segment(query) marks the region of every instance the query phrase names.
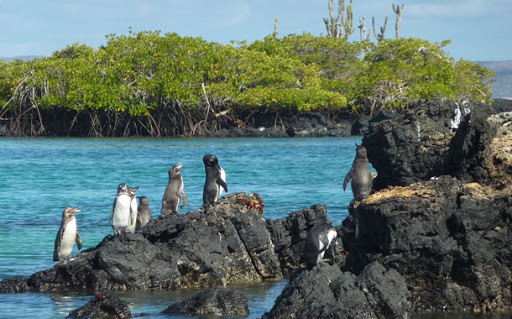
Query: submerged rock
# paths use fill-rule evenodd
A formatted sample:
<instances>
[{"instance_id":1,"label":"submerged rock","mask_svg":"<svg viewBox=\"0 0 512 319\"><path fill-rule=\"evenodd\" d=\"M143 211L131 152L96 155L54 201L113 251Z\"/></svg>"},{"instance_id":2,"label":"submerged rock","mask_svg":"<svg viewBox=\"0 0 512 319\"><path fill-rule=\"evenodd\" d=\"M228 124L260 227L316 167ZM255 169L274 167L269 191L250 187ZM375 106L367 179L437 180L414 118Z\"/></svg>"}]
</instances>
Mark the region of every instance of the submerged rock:
<instances>
[{"instance_id":1,"label":"submerged rock","mask_svg":"<svg viewBox=\"0 0 512 319\"><path fill-rule=\"evenodd\" d=\"M65 318L74 319L87 319L91 318L108 319L112 318L127 319L132 318L131 312L129 306L117 296L111 294L97 293L94 298L85 305L69 313L69 315Z\"/></svg>"},{"instance_id":2,"label":"submerged rock","mask_svg":"<svg viewBox=\"0 0 512 319\"><path fill-rule=\"evenodd\" d=\"M174 304L167 308L163 313L173 314L204 315L239 317L244 317L249 315L248 300L246 296L239 292L224 288L211 288L194 295L180 302Z\"/></svg>"}]
</instances>

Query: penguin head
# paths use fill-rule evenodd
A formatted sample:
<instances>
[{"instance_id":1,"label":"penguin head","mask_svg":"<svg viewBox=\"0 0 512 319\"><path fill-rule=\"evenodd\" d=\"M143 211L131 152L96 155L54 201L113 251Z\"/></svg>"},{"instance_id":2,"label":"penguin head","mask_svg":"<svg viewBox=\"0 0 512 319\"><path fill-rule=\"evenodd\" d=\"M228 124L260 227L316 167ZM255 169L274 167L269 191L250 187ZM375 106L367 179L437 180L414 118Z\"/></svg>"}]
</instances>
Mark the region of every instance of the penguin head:
<instances>
[{"instance_id":1,"label":"penguin head","mask_svg":"<svg viewBox=\"0 0 512 319\"><path fill-rule=\"evenodd\" d=\"M140 188L138 187L128 187L128 193L131 195L135 195L135 192Z\"/></svg>"},{"instance_id":2,"label":"penguin head","mask_svg":"<svg viewBox=\"0 0 512 319\"><path fill-rule=\"evenodd\" d=\"M73 217L74 217L75 213L82 211L82 209L78 207L66 207L63 212L62 217L63 220L67 220Z\"/></svg>"},{"instance_id":3,"label":"penguin head","mask_svg":"<svg viewBox=\"0 0 512 319\"><path fill-rule=\"evenodd\" d=\"M147 197L145 196L139 196L137 197L139 200L139 205L149 205L149 201Z\"/></svg>"},{"instance_id":4,"label":"penguin head","mask_svg":"<svg viewBox=\"0 0 512 319\"><path fill-rule=\"evenodd\" d=\"M177 176L180 175L180 170L182 166L182 164L181 162L174 166L169 169L169 178L172 178Z\"/></svg>"},{"instance_id":5,"label":"penguin head","mask_svg":"<svg viewBox=\"0 0 512 319\"><path fill-rule=\"evenodd\" d=\"M203 161L205 166L205 168L210 167L218 167L219 169L218 161L217 157L214 155L208 154L203 157Z\"/></svg>"},{"instance_id":6,"label":"penguin head","mask_svg":"<svg viewBox=\"0 0 512 319\"><path fill-rule=\"evenodd\" d=\"M119 185L117 191L119 193L124 192L128 192L128 188L126 184L127 183L122 183L120 184Z\"/></svg>"},{"instance_id":7,"label":"penguin head","mask_svg":"<svg viewBox=\"0 0 512 319\"><path fill-rule=\"evenodd\" d=\"M367 158L367 151L365 146L356 144L356 157L359 158Z\"/></svg>"}]
</instances>

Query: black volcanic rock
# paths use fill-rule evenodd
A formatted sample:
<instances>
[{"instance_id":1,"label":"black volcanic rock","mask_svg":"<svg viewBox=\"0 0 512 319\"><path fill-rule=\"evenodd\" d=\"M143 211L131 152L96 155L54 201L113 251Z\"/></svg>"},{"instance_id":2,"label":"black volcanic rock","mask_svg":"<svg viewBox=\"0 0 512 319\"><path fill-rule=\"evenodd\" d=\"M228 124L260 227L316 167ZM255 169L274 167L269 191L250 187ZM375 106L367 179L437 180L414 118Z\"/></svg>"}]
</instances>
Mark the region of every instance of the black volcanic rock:
<instances>
[{"instance_id":1,"label":"black volcanic rock","mask_svg":"<svg viewBox=\"0 0 512 319\"><path fill-rule=\"evenodd\" d=\"M482 170L483 149L493 137L494 130L490 128L485 119L495 111L489 106L481 103L471 102L460 106L452 101L427 101L413 106L402 114L380 112L371 119L363 140L363 145L367 148L369 160L377 171L378 175L374 182L375 189L381 189L391 185L405 186L418 181L427 180L434 176L448 175L456 176L464 181L481 180L486 175ZM453 131L450 126L457 108L461 110L462 117L458 128ZM470 114L464 114L468 109Z\"/></svg>"},{"instance_id":2,"label":"black volcanic rock","mask_svg":"<svg viewBox=\"0 0 512 319\"><path fill-rule=\"evenodd\" d=\"M90 319L94 318L105 319L115 318L124 319L128 319L132 318L131 312L129 306L116 295L110 294L98 293L92 300L85 305L69 313L69 315L65 318L74 319Z\"/></svg>"},{"instance_id":3,"label":"black volcanic rock","mask_svg":"<svg viewBox=\"0 0 512 319\"><path fill-rule=\"evenodd\" d=\"M202 316L209 315L226 317L244 317L249 315L248 299L242 293L225 288L210 288L174 304L167 308L163 313L172 314L179 314L198 315Z\"/></svg>"},{"instance_id":4,"label":"black volcanic rock","mask_svg":"<svg viewBox=\"0 0 512 319\"><path fill-rule=\"evenodd\" d=\"M344 237L344 243L349 252L346 269L358 274L363 273L368 265L377 261L389 270L394 269L401 275L411 292L412 311L493 311L512 311L512 294L510 288L512 284L512 188L498 190L475 183L465 184L455 178L444 176L435 180L415 183L407 187L394 187L374 193L368 199L350 207L349 211L358 225L358 236ZM346 227L354 227L349 223L344 223Z\"/></svg>"},{"instance_id":5,"label":"black volcanic rock","mask_svg":"<svg viewBox=\"0 0 512 319\"><path fill-rule=\"evenodd\" d=\"M323 223L328 223L327 212L326 206L317 204L303 210L290 213L288 217L275 220L267 220L267 226L271 235L272 241L274 243L276 252L279 257L281 267L285 273L293 273L305 265L304 253L305 243L309 231L315 225ZM337 246L332 245L326 254L326 258L335 254L339 260L343 247L340 239ZM338 253L333 253L334 250Z\"/></svg>"},{"instance_id":6,"label":"black volcanic rock","mask_svg":"<svg viewBox=\"0 0 512 319\"><path fill-rule=\"evenodd\" d=\"M319 263L310 270L301 271L293 278L280 295L271 311L262 317L266 319L279 318L379 318L405 318L409 307L408 298L410 294L405 283L398 272L393 269L387 269L376 262L367 266L359 276L347 271L343 272L338 266Z\"/></svg>"},{"instance_id":7,"label":"black volcanic rock","mask_svg":"<svg viewBox=\"0 0 512 319\"><path fill-rule=\"evenodd\" d=\"M261 211L257 208L248 207L251 201L263 204L261 197L256 194L235 193L226 195L215 205L207 209L188 213L171 215L154 219L148 223L141 233L133 234L129 233L116 236L109 235L96 247L88 250L47 270L36 273L28 278L25 284L22 278L8 279L0 282L0 292L75 290L87 289L94 290L117 290L174 289L192 287L214 287L236 282L250 282L268 279L277 280L283 278L278 257L274 251L274 246Z\"/></svg>"},{"instance_id":8,"label":"black volcanic rock","mask_svg":"<svg viewBox=\"0 0 512 319\"><path fill-rule=\"evenodd\" d=\"M53 268L33 274L30 278L17 277L0 281L0 293L18 293L28 291L37 291L42 292L64 290L125 290L176 289L194 287L216 287L238 282L252 282L264 280L278 280L282 278L283 272L297 270L303 263L303 249L308 230L316 224L327 220L326 207L318 204L299 212L291 213L289 217L274 221L266 221L263 217L263 200L259 194L248 194L242 193L227 194L218 203L208 208L184 214L175 214L151 220L140 233L134 234L130 233L105 237L97 247L89 249L68 260L56 264ZM334 248L340 250L341 243ZM333 255L333 250L327 253Z\"/></svg>"}]
</instances>

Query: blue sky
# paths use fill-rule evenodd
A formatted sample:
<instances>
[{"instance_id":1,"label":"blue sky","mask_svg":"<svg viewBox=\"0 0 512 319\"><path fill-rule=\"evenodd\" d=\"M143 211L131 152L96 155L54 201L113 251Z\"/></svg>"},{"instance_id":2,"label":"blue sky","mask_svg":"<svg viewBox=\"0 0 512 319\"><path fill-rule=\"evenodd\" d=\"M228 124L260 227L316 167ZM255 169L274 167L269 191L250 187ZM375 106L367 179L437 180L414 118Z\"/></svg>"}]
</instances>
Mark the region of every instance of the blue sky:
<instances>
[{"instance_id":1,"label":"blue sky","mask_svg":"<svg viewBox=\"0 0 512 319\"><path fill-rule=\"evenodd\" d=\"M32 55L50 55L54 52L76 42L97 48L105 43L105 34L127 34L130 26L134 32L146 30L159 30L163 32L175 32L183 36L201 37L209 41L227 43L231 40L245 40L250 42L261 39L273 32L274 18L279 16L279 37L306 32L316 35L325 35L326 31L322 18L328 16L327 0L146 0L0 0L0 57L8 57ZM386 34L388 38L394 37L395 14L392 10L392 4L405 4L401 28L401 36L422 38L433 41L453 40L445 50L454 58L475 61L512 60L512 0L406 0L398 1L376 0L353 0L355 32L350 39L359 40L357 25L362 17L366 16L367 26L371 26L371 18L375 17L378 27L383 24L386 15L389 19Z\"/></svg>"}]
</instances>

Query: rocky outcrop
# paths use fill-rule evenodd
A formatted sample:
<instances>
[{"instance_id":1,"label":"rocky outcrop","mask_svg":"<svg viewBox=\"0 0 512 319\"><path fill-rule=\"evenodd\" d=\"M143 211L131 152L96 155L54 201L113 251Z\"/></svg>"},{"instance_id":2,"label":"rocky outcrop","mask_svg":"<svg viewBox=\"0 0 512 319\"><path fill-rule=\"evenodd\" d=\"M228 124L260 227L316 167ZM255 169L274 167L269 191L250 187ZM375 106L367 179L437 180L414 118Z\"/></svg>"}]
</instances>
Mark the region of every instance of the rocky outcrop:
<instances>
[{"instance_id":1,"label":"rocky outcrop","mask_svg":"<svg viewBox=\"0 0 512 319\"><path fill-rule=\"evenodd\" d=\"M279 219L274 221L267 220L267 225L273 242L275 246L275 250L279 257L281 267L285 273L294 273L299 269L305 267L305 260L303 256L305 246L305 242L309 231L315 225L329 222L327 216L327 208L323 205L313 205L311 208L293 212L286 218ZM332 247L331 252L335 249L339 253L330 253L340 256L339 252L344 249L340 240L337 247Z\"/></svg>"},{"instance_id":2,"label":"rocky outcrop","mask_svg":"<svg viewBox=\"0 0 512 319\"><path fill-rule=\"evenodd\" d=\"M89 290L97 291L104 290L176 289L194 287L212 287L225 286L232 283L282 279L283 270L296 269L303 263L302 248L308 229L327 218L325 206L317 205L299 212L292 213L289 217L272 222L263 218L263 199L257 194L242 193L227 194L216 204L204 210L160 217L149 222L140 233L134 234L129 233L116 236L109 235L96 247L85 251L70 259L56 264L53 268L33 274L30 278L17 277L0 281L0 292L17 293L26 291Z\"/></svg>"},{"instance_id":3,"label":"rocky outcrop","mask_svg":"<svg viewBox=\"0 0 512 319\"><path fill-rule=\"evenodd\" d=\"M512 310L512 187L500 190L474 183L464 183L450 176L443 176L432 180L415 183L406 187L392 187L374 193L368 199L351 204L349 208L350 216L343 222L339 232L348 255L345 261L329 265L321 262L309 271L303 270L291 279L272 309L264 318L288 318L292 316L299 318L406 318L408 313L427 311L498 312Z\"/></svg>"},{"instance_id":4,"label":"rocky outcrop","mask_svg":"<svg viewBox=\"0 0 512 319\"><path fill-rule=\"evenodd\" d=\"M87 319L91 318L104 319L116 318L123 319L128 319L132 318L131 312L128 304L121 300L118 296L110 294L97 293L91 301L85 305L69 313L69 315L65 318L74 319Z\"/></svg>"},{"instance_id":5,"label":"rocky outcrop","mask_svg":"<svg viewBox=\"0 0 512 319\"><path fill-rule=\"evenodd\" d=\"M310 270L305 270L297 274L285 288L276 301L275 305L270 312L262 317L266 319L275 318L348 318L352 319L377 318L406 318L409 294L406 284L397 271L393 269L389 270L376 262L370 265L358 276L348 271L342 271L338 265L329 265L321 262Z\"/></svg>"},{"instance_id":6,"label":"rocky outcrop","mask_svg":"<svg viewBox=\"0 0 512 319\"><path fill-rule=\"evenodd\" d=\"M429 101L415 106L411 106L411 110L400 114L385 112L381 112L371 119L368 127L364 133L363 144L367 148L369 160L377 171L378 175L374 182L375 189L381 189L391 185L405 186L418 181L427 180L433 176L450 175L455 176L465 181L481 180L485 178L487 170L483 165L483 151L493 137L494 131L485 119L495 111L490 106L473 102L462 105L449 101ZM458 108L461 114L460 121L455 120L455 112Z\"/></svg>"},{"instance_id":7,"label":"rocky outcrop","mask_svg":"<svg viewBox=\"0 0 512 319\"><path fill-rule=\"evenodd\" d=\"M372 154L370 159L378 174L375 185L378 190L361 202L353 201L349 207L349 215L338 229L347 258L332 265L322 263L293 277L265 318L302 317L355 318L403 318L412 312L435 311L470 312L512 312L512 168L512 113L502 113L489 116L488 107L470 103L471 113L462 116L458 126L450 130L452 103L428 104L420 110L397 114L382 112L372 119L363 142Z\"/></svg>"},{"instance_id":8,"label":"rocky outcrop","mask_svg":"<svg viewBox=\"0 0 512 319\"><path fill-rule=\"evenodd\" d=\"M164 313L171 314L183 314L205 316L240 317L245 317L249 315L248 299L242 293L225 288L210 288L185 299L172 305L162 312Z\"/></svg>"},{"instance_id":9,"label":"rocky outcrop","mask_svg":"<svg viewBox=\"0 0 512 319\"><path fill-rule=\"evenodd\" d=\"M368 264L379 262L387 269L393 269L400 273L411 293L411 310L416 311L426 310L461 311L476 311L480 312L512 310L512 253L510 249L512 245L512 188L500 191L475 183L465 184L455 178L444 176L431 181L415 183L407 187L393 187L373 194L368 199L350 207L350 212L354 222L345 221L344 226L352 230L357 223L358 233L344 238L344 242L350 253L347 262L347 268L356 274L364 272Z\"/></svg>"}]
</instances>

